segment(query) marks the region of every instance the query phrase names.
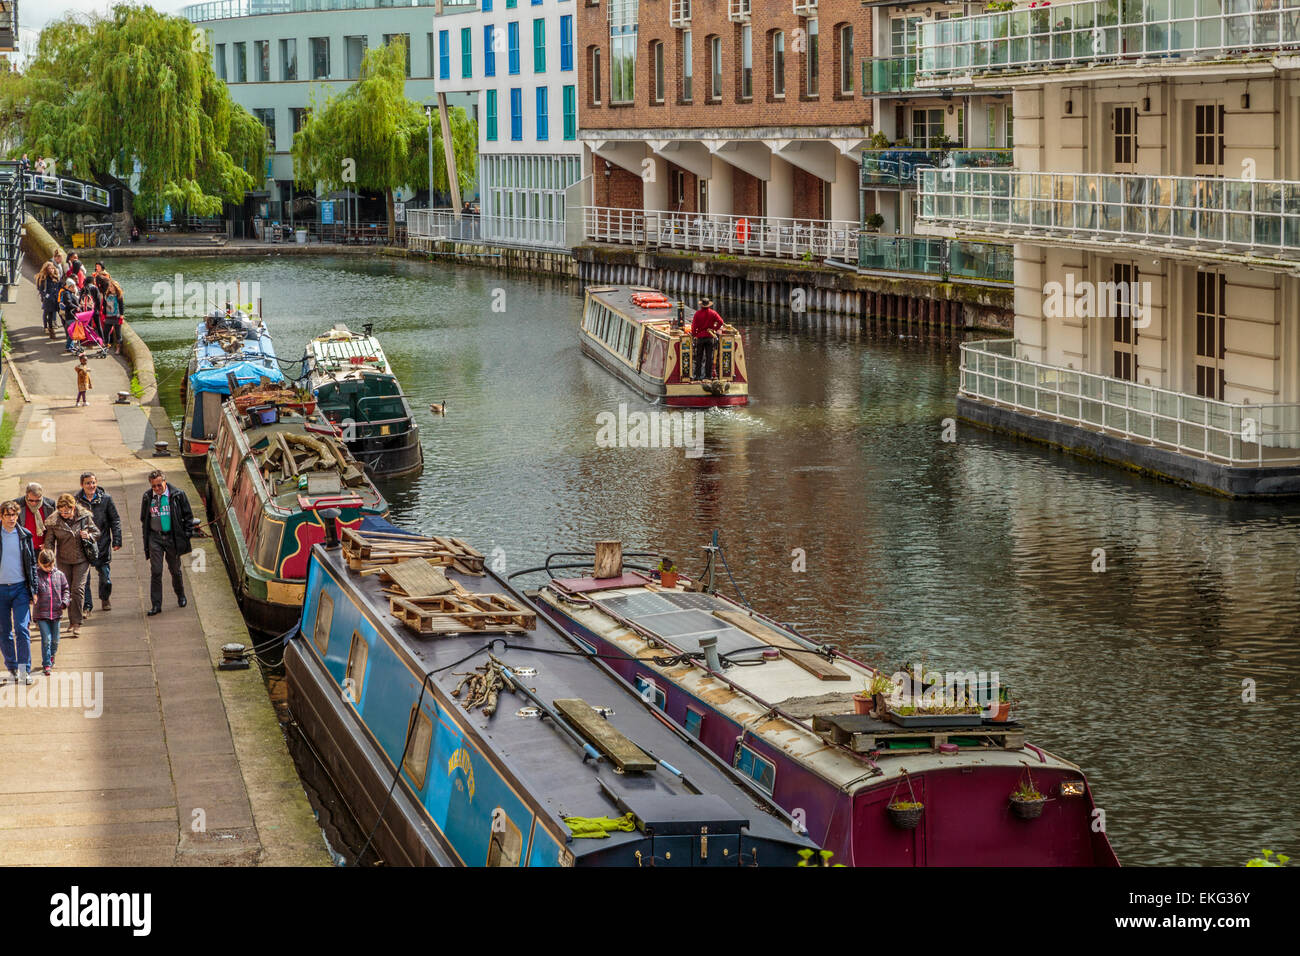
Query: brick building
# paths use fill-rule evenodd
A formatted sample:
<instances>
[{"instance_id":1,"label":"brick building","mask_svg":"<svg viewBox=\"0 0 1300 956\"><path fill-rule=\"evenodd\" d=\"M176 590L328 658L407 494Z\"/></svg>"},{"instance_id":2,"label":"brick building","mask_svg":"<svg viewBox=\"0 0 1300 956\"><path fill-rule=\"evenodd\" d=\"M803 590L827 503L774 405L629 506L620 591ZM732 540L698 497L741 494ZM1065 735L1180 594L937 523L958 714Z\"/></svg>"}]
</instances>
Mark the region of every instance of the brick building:
<instances>
[{"instance_id":1,"label":"brick building","mask_svg":"<svg viewBox=\"0 0 1300 956\"><path fill-rule=\"evenodd\" d=\"M856 225L860 216L860 154L870 134L872 103L861 91L861 59L872 50L872 10L857 0L622 0L576 0L580 51L579 92L584 173L590 177L585 202L591 207L731 216L810 220L840 220Z\"/></svg>"}]
</instances>

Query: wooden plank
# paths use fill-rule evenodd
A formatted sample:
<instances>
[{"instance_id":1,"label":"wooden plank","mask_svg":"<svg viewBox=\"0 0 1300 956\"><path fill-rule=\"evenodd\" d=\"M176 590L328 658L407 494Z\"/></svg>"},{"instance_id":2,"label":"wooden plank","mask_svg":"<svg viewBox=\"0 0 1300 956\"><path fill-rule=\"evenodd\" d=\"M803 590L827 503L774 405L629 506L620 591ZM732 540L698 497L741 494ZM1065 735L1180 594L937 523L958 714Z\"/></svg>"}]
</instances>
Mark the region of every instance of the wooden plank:
<instances>
[{"instance_id":1,"label":"wooden plank","mask_svg":"<svg viewBox=\"0 0 1300 956\"><path fill-rule=\"evenodd\" d=\"M783 656L821 680L846 681L852 679L850 674L760 621L736 611L713 611L716 617L779 649Z\"/></svg>"},{"instance_id":2,"label":"wooden plank","mask_svg":"<svg viewBox=\"0 0 1300 956\"><path fill-rule=\"evenodd\" d=\"M423 560L413 560L394 565L384 570L385 575L408 595L413 597L443 594L453 589L441 568L437 568Z\"/></svg>"},{"instance_id":3,"label":"wooden plank","mask_svg":"<svg viewBox=\"0 0 1300 956\"><path fill-rule=\"evenodd\" d=\"M611 761L614 765L625 773L634 772L648 772L656 768L657 762L617 729L582 699L554 699L553 706L584 738Z\"/></svg>"},{"instance_id":4,"label":"wooden plank","mask_svg":"<svg viewBox=\"0 0 1300 956\"><path fill-rule=\"evenodd\" d=\"M602 540L596 542L593 572L593 576L598 579L605 579L621 577L622 572L622 550L621 541L615 540Z\"/></svg>"}]
</instances>

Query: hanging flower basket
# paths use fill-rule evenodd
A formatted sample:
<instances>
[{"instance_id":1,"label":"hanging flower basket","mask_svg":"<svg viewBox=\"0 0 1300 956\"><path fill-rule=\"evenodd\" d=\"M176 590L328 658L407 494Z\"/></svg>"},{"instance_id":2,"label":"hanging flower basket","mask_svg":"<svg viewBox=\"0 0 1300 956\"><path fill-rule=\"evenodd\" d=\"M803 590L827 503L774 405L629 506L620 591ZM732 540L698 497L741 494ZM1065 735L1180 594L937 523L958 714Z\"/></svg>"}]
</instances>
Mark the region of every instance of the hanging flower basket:
<instances>
[{"instance_id":1,"label":"hanging flower basket","mask_svg":"<svg viewBox=\"0 0 1300 956\"><path fill-rule=\"evenodd\" d=\"M1048 798L1035 788L1028 764L1027 764L1016 789L1009 796L1012 812L1020 819L1030 820L1040 817Z\"/></svg>"},{"instance_id":2,"label":"hanging flower basket","mask_svg":"<svg viewBox=\"0 0 1300 956\"><path fill-rule=\"evenodd\" d=\"M907 771L903 768L901 779L896 783L886 808L892 824L896 827L903 830L914 830L918 825L923 813L924 807L923 803L917 800ZM909 792L909 800L896 799L898 788L906 780Z\"/></svg>"}]
</instances>

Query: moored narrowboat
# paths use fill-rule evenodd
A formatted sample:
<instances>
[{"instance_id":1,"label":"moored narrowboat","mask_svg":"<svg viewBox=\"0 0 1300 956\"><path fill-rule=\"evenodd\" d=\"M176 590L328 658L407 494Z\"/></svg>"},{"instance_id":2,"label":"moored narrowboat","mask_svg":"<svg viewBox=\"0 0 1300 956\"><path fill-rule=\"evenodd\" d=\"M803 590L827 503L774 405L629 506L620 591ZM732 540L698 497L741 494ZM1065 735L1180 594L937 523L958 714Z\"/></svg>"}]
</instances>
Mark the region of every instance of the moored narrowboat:
<instances>
[{"instance_id":1,"label":"moored narrowboat","mask_svg":"<svg viewBox=\"0 0 1300 956\"><path fill-rule=\"evenodd\" d=\"M279 367L271 337L262 319L243 312L233 312L228 315L217 309L197 325L196 338L186 376L182 379L181 392L184 408L180 442L182 457L187 471L200 488L206 479L206 458L219 421L222 403L230 392L226 373L234 373L239 385L255 384L262 379L278 385L286 380Z\"/></svg>"},{"instance_id":2,"label":"moored narrowboat","mask_svg":"<svg viewBox=\"0 0 1300 956\"><path fill-rule=\"evenodd\" d=\"M674 304L656 290L638 286L589 286L585 291L583 318L580 330L581 350L648 400L670 406L701 407L741 405L748 404L749 385L742 338L736 327L726 323L718 334L712 369L696 379L690 321L681 303Z\"/></svg>"},{"instance_id":3,"label":"moored narrowboat","mask_svg":"<svg viewBox=\"0 0 1300 956\"><path fill-rule=\"evenodd\" d=\"M206 501L218 544L249 628L261 635L280 635L290 630L300 618L311 544L325 539L323 510L335 509L340 526L356 527L364 515L386 515L389 505L339 439L335 427L303 406L262 400L274 389L241 389L223 404L216 435L207 462Z\"/></svg>"},{"instance_id":4,"label":"moored narrowboat","mask_svg":"<svg viewBox=\"0 0 1300 956\"><path fill-rule=\"evenodd\" d=\"M879 675L872 668L713 591L632 567L609 576L553 575L535 596L535 605L585 647L608 658L609 665L688 732L757 783L781 807L801 810L810 837L843 864L873 866L1118 866L1105 832L1094 828L1094 801L1081 768L1025 741L1025 727L976 695L977 707L920 708L898 702L897 688L873 700L867 712L852 699Z\"/></svg>"},{"instance_id":5,"label":"moored narrowboat","mask_svg":"<svg viewBox=\"0 0 1300 956\"><path fill-rule=\"evenodd\" d=\"M309 388L316 394L322 414L343 429L343 437L353 455L373 476L406 477L417 475L424 467L419 428L414 421L411 409L379 342L370 332L369 324L362 334L353 333L344 324L336 324L331 330L310 340L306 345L305 373Z\"/></svg>"},{"instance_id":6,"label":"moored narrowboat","mask_svg":"<svg viewBox=\"0 0 1300 956\"><path fill-rule=\"evenodd\" d=\"M795 864L815 846L759 789L668 722L596 659L588 656L480 563L441 565L442 547L462 548L458 539L407 536L369 515L343 545L313 546L300 628L283 649L291 713L370 842L359 850L361 864L476 866L774 866Z\"/></svg>"}]
</instances>

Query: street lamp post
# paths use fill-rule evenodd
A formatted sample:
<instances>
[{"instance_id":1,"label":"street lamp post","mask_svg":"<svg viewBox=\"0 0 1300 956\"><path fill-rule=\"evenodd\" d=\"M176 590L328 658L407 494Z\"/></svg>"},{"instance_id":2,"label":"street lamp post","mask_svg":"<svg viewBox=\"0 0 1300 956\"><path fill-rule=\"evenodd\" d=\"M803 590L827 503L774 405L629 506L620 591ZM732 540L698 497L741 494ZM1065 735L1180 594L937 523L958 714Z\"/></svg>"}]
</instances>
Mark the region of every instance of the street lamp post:
<instances>
[{"instance_id":1,"label":"street lamp post","mask_svg":"<svg viewBox=\"0 0 1300 956\"><path fill-rule=\"evenodd\" d=\"M432 210L433 186L433 144L432 121L433 110L432 106L426 106L426 116L428 129L428 207Z\"/></svg>"}]
</instances>

